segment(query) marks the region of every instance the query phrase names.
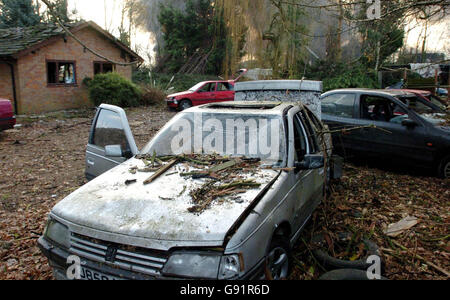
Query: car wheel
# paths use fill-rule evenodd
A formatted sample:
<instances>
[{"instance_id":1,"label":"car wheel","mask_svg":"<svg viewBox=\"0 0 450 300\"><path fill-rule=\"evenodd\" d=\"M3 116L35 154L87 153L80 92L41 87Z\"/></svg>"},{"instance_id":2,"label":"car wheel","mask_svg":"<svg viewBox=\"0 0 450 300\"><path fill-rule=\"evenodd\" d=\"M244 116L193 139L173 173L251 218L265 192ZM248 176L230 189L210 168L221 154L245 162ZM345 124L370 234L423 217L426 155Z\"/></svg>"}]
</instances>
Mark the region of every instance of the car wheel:
<instances>
[{"instance_id":1,"label":"car wheel","mask_svg":"<svg viewBox=\"0 0 450 300\"><path fill-rule=\"evenodd\" d=\"M193 106L191 102L192 101L186 100L182 100L180 104L179 105L180 110L183 111L192 107Z\"/></svg>"},{"instance_id":2,"label":"car wheel","mask_svg":"<svg viewBox=\"0 0 450 300\"><path fill-rule=\"evenodd\" d=\"M450 178L450 156L446 156L441 162L439 166L439 177L443 178L448 179Z\"/></svg>"},{"instance_id":3,"label":"car wheel","mask_svg":"<svg viewBox=\"0 0 450 300\"><path fill-rule=\"evenodd\" d=\"M291 250L289 242L286 238L282 237L274 237L266 257L265 270L265 279L274 280L283 280L288 279L290 274L292 261Z\"/></svg>"}]
</instances>

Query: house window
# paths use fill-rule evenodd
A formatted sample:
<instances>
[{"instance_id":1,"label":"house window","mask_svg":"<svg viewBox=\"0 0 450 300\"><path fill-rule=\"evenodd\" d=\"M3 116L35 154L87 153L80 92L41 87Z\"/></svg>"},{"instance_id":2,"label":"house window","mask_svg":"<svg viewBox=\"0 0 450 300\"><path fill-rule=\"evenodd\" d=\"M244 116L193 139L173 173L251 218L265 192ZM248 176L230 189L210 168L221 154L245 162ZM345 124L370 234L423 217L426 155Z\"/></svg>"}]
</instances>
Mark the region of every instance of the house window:
<instances>
[{"instance_id":1,"label":"house window","mask_svg":"<svg viewBox=\"0 0 450 300\"><path fill-rule=\"evenodd\" d=\"M101 74L103 74L113 72L115 71L115 65L111 63L105 62L94 62L94 75Z\"/></svg>"},{"instance_id":2,"label":"house window","mask_svg":"<svg viewBox=\"0 0 450 300\"><path fill-rule=\"evenodd\" d=\"M47 77L49 85L76 85L76 71L75 62L67 61L47 61Z\"/></svg>"}]
</instances>

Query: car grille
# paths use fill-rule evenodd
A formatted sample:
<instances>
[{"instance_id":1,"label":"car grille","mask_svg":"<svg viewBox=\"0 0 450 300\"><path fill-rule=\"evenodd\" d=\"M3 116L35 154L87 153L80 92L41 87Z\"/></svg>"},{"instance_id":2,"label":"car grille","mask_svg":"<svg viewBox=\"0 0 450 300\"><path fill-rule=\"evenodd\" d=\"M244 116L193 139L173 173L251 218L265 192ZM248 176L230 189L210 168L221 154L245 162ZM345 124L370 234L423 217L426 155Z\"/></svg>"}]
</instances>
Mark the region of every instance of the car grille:
<instances>
[{"instance_id":1,"label":"car grille","mask_svg":"<svg viewBox=\"0 0 450 300\"><path fill-rule=\"evenodd\" d=\"M71 234L71 245L70 252L80 257L93 261L106 264L125 270L144 274L152 276L158 276L163 268L168 259L166 254L150 250L109 243L75 234Z\"/></svg>"}]
</instances>

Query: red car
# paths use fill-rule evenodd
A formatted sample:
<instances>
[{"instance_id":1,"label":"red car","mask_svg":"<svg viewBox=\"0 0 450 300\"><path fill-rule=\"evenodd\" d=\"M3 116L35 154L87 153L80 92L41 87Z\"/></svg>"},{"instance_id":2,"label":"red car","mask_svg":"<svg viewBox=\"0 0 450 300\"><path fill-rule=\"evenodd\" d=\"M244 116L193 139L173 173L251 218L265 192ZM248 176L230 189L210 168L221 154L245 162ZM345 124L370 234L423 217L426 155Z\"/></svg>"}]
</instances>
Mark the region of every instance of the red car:
<instances>
[{"instance_id":1,"label":"red car","mask_svg":"<svg viewBox=\"0 0 450 300\"><path fill-rule=\"evenodd\" d=\"M14 127L16 123L16 119L14 116L13 109L12 105L10 101L5 99L0 99L0 131L14 128Z\"/></svg>"},{"instance_id":2,"label":"red car","mask_svg":"<svg viewBox=\"0 0 450 300\"><path fill-rule=\"evenodd\" d=\"M239 75L235 80L221 81L207 81L199 83L187 91L167 96L166 102L169 108L184 110L194 106L217 102L234 101L234 84L248 71L245 69L239 71Z\"/></svg>"}]
</instances>

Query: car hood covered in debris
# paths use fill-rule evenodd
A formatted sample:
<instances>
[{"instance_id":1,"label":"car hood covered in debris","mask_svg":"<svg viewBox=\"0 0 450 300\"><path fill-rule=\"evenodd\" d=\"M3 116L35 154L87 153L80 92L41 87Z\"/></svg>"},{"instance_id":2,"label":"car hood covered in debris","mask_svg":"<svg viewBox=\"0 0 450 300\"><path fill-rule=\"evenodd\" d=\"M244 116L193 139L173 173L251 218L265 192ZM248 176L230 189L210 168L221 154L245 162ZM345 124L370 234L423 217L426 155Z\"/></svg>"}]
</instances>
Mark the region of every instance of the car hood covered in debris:
<instances>
[{"instance_id":1,"label":"car hood covered in debris","mask_svg":"<svg viewBox=\"0 0 450 300\"><path fill-rule=\"evenodd\" d=\"M188 210L194 205L190 192L203 186L207 179L196 179L180 176L180 172L186 172L186 165L178 164L174 166L148 186L143 184L153 173L129 172L132 167L144 168L146 164L141 160L135 158L117 167L87 184L56 205L52 212L54 216L81 227L103 232L136 238L178 242L201 241L205 244L212 245L222 245L228 231L265 187L273 181L279 174L276 170L259 168L243 176L261 185L243 191L239 194L227 196L216 200L206 209L200 213L193 213Z\"/></svg>"}]
</instances>

